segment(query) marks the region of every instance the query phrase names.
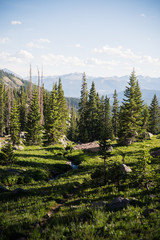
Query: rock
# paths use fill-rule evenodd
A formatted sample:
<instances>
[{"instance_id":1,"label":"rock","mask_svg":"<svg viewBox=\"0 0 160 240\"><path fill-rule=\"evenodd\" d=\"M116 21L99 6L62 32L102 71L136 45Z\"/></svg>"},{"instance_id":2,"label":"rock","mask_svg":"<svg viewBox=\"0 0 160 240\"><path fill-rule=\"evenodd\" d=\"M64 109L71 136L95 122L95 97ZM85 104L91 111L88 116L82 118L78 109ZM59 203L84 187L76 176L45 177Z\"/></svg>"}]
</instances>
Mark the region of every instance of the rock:
<instances>
[{"instance_id":1,"label":"rock","mask_svg":"<svg viewBox=\"0 0 160 240\"><path fill-rule=\"evenodd\" d=\"M93 208L101 208L105 206L106 206L107 202L105 201L99 201L97 202L93 202L92 204Z\"/></svg>"},{"instance_id":2,"label":"rock","mask_svg":"<svg viewBox=\"0 0 160 240\"><path fill-rule=\"evenodd\" d=\"M97 141L93 141L95 142L84 143L86 144L80 144L73 147L74 150L85 150L91 152L98 152L99 150L99 145Z\"/></svg>"},{"instance_id":3,"label":"rock","mask_svg":"<svg viewBox=\"0 0 160 240\"><path fill-rule=\"evenodd\" d=\"M14 169L8 169L5 171L18 175L20 175L20 172L18 170Z\"/></svg>"},{"instance_id":4,"label":"rock","mask_svg":"<svg viewBox=\"0 0 160 240\"><path fill-rule=\"evenodd\" d=\"M123 173L127 173L132 172L132 171L129 166L128 166L124 164L120 164L120 168Z\"/></svg>"},{"instance_id":5,"label":"rock","mask_svg":"<svg viewBox=\"0 0 160 240\"><path fill-rule=\"evenodd\" d=\"M113 152L113 147L111 146L109 146L107 150L107 151L112 152Z\"/></svg>"},{"instance_id":6,"label":"rock","mask_svg":"<svg viewBox=\"0 0 160 240\"><path fill-rule=\"evenodd\" d=\"M25 138L25 132L21 132L20 135L21 138Z\"/></svg>"},{"instance_id":7,"label":"rock","mask_svg":"<svg viewBox=\"0 0 160 240\"><path fill-rule=\"evenodd\" d=\"M144 132L144 138L147 139L151 139L153 136L153 134L149 132Z\"/></svg>"},{"instance_id":8,"label":"rock","mask_svg":"<svg viewBox=\"0 0 160 240\"><path fill-rule=\"evenodd\" d=\"M24 150L24 147L19 145L18 147L18 145L14 145L13 148L13 150Z\"/></svg>"},{"instance_id":9,"label":"rock","mask_svg":"<svg viewBox=\"0 0 160 240\"><path fill-rule=\"evenodd\" d=\"M17 189L13 190L13 193L26 193L27 191L21 188L15 188Z\"/></svg>"},{"instance_id":10,"label":"rock","mask_svg":"<svg viewBox=\"0 0 160 240\"><path fill-rule=\"evenodd\" d=\"M130 201L128 198L115 197L111 203L107 204L107 207L111 210L115 210L125 208L129 205Z\"/></svg>"},{"instance_id":11,"label":"rock","mask_svg":"<svg viewBox=\"0 0 160 240\"><path fill-rule=\"evenodd\" d=\"M154 209L148 209L148 208L144 210L143 213L144 217L149 217L150 214L154 212L156 212L156 210Z\"/></svg>"},{"instance_id":12,"label":"rock","mask_svg":"<svg viewBox=\"0 0 160 240\"><path fill-rule=\"evenodd\" d=\"M18 149L22 151L23 149L24 151L24 147L23 146L19 146L19 148Z\"/></svg>"},{"instance_id":13,"label":"rock","mask_svg":"<svg viewBox=\"0 0 160 240\"><path fill-rule=\"evenodd\" d=\"M10 191L8 189L1 185L0 186L0 192L5 192Z\"/></svg>"}]
</instances>

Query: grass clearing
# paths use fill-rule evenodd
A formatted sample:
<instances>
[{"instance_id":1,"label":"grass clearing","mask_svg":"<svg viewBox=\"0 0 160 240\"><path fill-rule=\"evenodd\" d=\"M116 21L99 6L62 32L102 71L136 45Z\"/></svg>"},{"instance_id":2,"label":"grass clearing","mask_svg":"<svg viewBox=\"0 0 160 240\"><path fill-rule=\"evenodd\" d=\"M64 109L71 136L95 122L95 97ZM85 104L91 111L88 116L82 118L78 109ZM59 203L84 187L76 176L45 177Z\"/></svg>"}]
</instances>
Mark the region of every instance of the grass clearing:
<instances>
[{"instance_id":1,"label":"grass clearing","mask_svg":"<svg viewBox=\"0 0 160 240\"><path fill-rule=\"evenodd\" d=\"M128 174L125 178L120 178L118 182L109 175L107 183L103 186L103 173L95 178L92 177L94 172L103 167L103 161L98 154L94 153L90 154L82 151L74 151L66 153L62 146L43 147L39 146L25 147L23 151L16 151L17 161L10 166L0 165L0 184L6 187L9 191L6 192L0 191L0 239L17 239L24 236L27 239L112 239L159 239L160 235L160 157L152 158L144 173L141 166L144 155L144 143L148 151L153 151L160 148L160 141L155 135L152 140L148 140L143 143L137 142L128 147L118 146L114 143L114 149L110 158L106 161L108 172L113 166L113 164L122 161L122 152L125 153L125 164L131 168L132 172ZM106 206L102 207L94 208L92 203L103 201L110 203L114 198L119 196L133 200L126 208L114 210L109 210ZM73 170L67 163L69 159L79 166L77 170ZM15 188L20 188L27 191L14 193ZM148 213L146 209L152 209Z\"/></svg>"}]
</instances>

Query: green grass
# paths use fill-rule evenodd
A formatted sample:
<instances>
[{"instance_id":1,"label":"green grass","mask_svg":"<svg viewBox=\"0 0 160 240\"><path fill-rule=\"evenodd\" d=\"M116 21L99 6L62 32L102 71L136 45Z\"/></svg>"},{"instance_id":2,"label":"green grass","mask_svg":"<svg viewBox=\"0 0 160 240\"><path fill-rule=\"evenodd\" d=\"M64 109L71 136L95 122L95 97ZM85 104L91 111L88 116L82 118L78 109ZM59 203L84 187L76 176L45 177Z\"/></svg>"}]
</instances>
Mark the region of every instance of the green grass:
<instances>
[{"instance_id":1,"label":"green grass","mask_svg":"<svg viewBox=\"0 0 160 240\"><path fill-rule=\"evenodd\" d=\"M149 151L160 148L160 141L155 135L152 140L147 140L145 143L137 142L128 147L118 146L114 142L114 150L107 161L107 183L103 185L103 173L96 178L92 177L94 172L103 167L103 161L98 154L89 154L82 151L74 151L66 153L61 146L43 147L39 146L29 147L25 147L24 151L16 151L17 157L17 161L11 166L0 166L0 184L7 187L9 191L0 193L0 239L16 239L23 236L29 239L93 239L159 239L160 235L160 157L152 158L150 163L147 164L145 173L142 169L144 143ZM129 205L127 208L115 211L110 211L107 207L95 209L91 203L102 200L109 203L117 196L128 198L133 200L134 204ZM132 172L124 178L120 178L118 183L109 172L113 167L115 163L122 161L122 152L125 153L125 164L131 167ZM68 159L79 165L77 170L72 170L67 163ZM27 191L23 193L14 193L13 190L17 188L22 188ZM143 211L148 208L155 210L145 217ZM16 169L19 173L8 172L7 169ZM60 176L52 180L56 175Z\"/></svg>"}]
</instances>

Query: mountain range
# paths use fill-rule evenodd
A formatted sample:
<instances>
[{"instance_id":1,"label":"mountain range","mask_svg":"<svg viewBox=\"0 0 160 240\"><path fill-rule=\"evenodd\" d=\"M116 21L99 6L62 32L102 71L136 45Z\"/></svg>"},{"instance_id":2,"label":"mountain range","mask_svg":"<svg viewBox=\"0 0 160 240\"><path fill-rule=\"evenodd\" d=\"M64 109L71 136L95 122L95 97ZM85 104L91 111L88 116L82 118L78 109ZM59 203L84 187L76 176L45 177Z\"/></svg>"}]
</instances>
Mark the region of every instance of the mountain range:
<instances>
[{"instance_id":1,"label":"mountain range","mask_svg":"<svg viewBox=\"0 0 160 240\"><path fill-rule=\"evenodd\" d=\"M90 89L93 80L95 82L95 86L100 95L107 95L111 100L111 104L113 101L113 94L115 89L117 90L119 102L123 101L125 87L127 86L129 79L129 74L128 76L116 77L118 76L108 77L99 77L87 76L87 81L88 89ZM54 83L58 81L59 77L61 77L64 93L67 98L71 98L75 99L80 97L81 86L82 82L82 73L72 73L59 76L43 76L44 88L51 92ZM143 76L139 75L137 78L139 82L142 93L142 97L145 103L150 104L154 94L156 94L160 103L160 78L155 78L147 76ZM29 77L26 77L25 80L15 73L7 69L2 69L4 70L0 70L0 78L7 86L10 83L12 83L14 87L19 87L23 85L28 85L28 81ZM38 76L33 76L32 79L33 83L37 84L38 80ZM77 106L78 99L76 104Z\"/></svg>"},{"instance_id":2,"label":"mountain range","mask_svg":"<svg viewBox=\"0 0 160 240\"><path fill-rule=\"evenodd\" d=\"M87 81L88 89L90 89L93 80L95 82L95 86L100 95L107 95L111 100L111 104L113 101L113 94L115 89L117 90L119 102L120 101L121 103L124 97L124 91L126 86L127 86L129 79L129 75L127 76L128 75L120 77L115 76L111 77L99 77L85 76L87 77ZM140 87L142 92L142 96L144 100L145 103L150 104L154 94L156 94L159 101L160 103L160 78L154 78L146 76L146 77L140 75L136 77L139 81ZM79 98L80 96L81 87L82 81L82 74L80 73L73 73L69 74L66 74L61 76L64 92L66 97L74 97ZM43 79L45 88L50 91L52 90L53 83L58 81L58 80L60 76L45 76ZM33 75L33 82L37 84L37 77Z\"/></svg>"}]
</instances>

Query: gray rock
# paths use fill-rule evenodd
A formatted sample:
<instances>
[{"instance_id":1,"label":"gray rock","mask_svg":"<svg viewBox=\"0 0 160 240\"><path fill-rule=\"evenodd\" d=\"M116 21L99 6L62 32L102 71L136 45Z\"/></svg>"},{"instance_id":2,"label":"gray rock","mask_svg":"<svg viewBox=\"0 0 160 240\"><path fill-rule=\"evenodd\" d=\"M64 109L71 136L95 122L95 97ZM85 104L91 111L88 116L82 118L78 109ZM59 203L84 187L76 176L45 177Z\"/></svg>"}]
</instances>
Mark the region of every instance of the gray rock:
<instances>
[{"instance_id":1,"label":"gray rock","mask_svg":"<svg viewBox=\"0 0 160 240\"><path fill-rule=\"evenodd\" d=\"M115 197L111 203L107 204L107 207L112 210L115 210L125 208L129 205L130 201L128 198Z\"/></svg>"},{"instance_id":2,"label":"gray rock","mask_svg":"<svg viewBox=\"0 0 160 240\"><path fill-rule=\"evenodd\" d=\"M1 185L0 186L0 192L5 192L10 191L8 189Z\"/></svg>"},{"instance_id":3,"label":"gray rock","mask_svg":"<svg viewBox=\"0 0 160 240\"><path fill-rule=\"evenodd\" d=\"M107 150L109 152L113 152L113 147L111 146L109 146Z\"/></svg>"},{"instance_id":4,"label":"gray rock","mask_svg":"<svg viewBox=\"0 0 160 240\"><path fill-rule=\"evenodd\" d=\"M128 166L124 164L120 164L120 168L123 173L127 173L132 172L131 168Z\"/></svg>"},{"instance_id":5,"label":"gray rock","mask_svg":"<svg viewBox=\"0 0 160 240\"><path fill-rule=\"evenodd\" d=\"M19 146L18 149L22 151L23 149L24 151L24 147L23 146Z\"/></svg>"},{"instance_id":6,"label":"gray rock","mask_svg":"<svg viewBox=\"0 0 160 240\"><path fill-rule=\"evenodd\" d=\"M26 193L27 191L21 188L15 188L17 189L13 190L13 193Z\"/></svg>"},{"instance_id":7,"label":"gray rock","mask_svg":"<svg viewBox=\"0 0 160 240\"><path fill-rule=\"evenodd\" d=\"M14 169L7 169L6 171L10 173L17 174L15 175L20 175L20 172L18 170Z\"/></svg>"},{"instance_id":8,"label":"gray rock","mask_svg":"<svg viewBox=\"0 0 160 240\"><path fill-rule=\"evenodd\" d=\"M13 150L24 150L24 147L19 145L20 146L16 145L14 147L13 145Z\"/></svg>"},{"instance_id":9,"label":"gray rock","mask_svg":"<svg viewBox=\"0 0 160 240\"><path fill-rule=\"evenodd\" d=\"M156 212L156 210L154 209L148 209L148 208L144 210L143 213L144 217L149 217L150 214L154 212Z\"/></svg>"},{"instance_id":10,"label":"gray rock","mask_svg":"<svg viewBox=\"0 0 160 240\"><path fill-rule=\"evenodd\" d=\"M92 204L93 208L102 208L102 207L106 206L107 202L105 201L96 201L98 202L93 202Z\"/></svg>"}]
</instances>

